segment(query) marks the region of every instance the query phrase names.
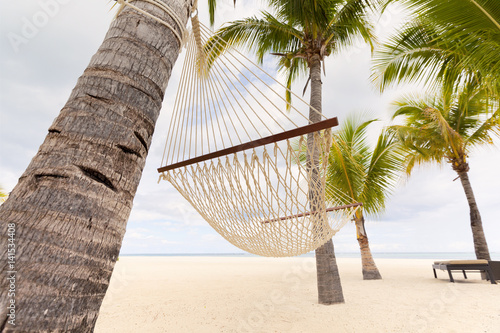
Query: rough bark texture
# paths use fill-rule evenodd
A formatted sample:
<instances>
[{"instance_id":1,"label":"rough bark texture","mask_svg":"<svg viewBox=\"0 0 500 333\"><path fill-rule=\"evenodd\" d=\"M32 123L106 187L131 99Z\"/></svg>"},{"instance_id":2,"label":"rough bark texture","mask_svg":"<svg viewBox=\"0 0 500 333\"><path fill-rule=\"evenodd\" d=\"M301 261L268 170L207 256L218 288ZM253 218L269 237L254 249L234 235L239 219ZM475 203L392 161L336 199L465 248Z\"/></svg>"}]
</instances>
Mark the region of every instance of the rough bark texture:
<instances>
[{"instance_id":1,"label":"rough bark texture","mask_svg":"<svg viewBox=\"0 0 500 333\"><path fill-rule=\"evenodd\" d=\"M344 297L339 273L334 251L333 242L331 238L328 242L316 250L317 283L318 289L318 303L326 305L341 303L344 303Z\"/></svg>"},{"instance_id":2,"label":"rough bark texture","mask_svg":"<svg viewBox=\"0 0 500 333\"><path fill-rule=\"evenodd\" d=\"M376 265L370 250L368 238L366 232L364 221L364 217L362 216L358 219L356 219L356 225L357 239L360 247L362 263L362 272L364 280L373 280L382 279L381 275Z\"/></svg>"},{"instance_id":3,"label":"rough bark texture","mask_svg":"<svg viewBox=\"0 0 500 333\"><path fill-rule=\"evenodd\" d=\"M318 302L325 305L339 303L343 303L344 300L341 283L335 256L333 244L331 239L315 251L316 257L317 274L318 296ZM321 69L321 63L319 55L314 55L311 60L310 64L311 86L311 92L310 105L320 112L322 111L322 92ZM318 183L319 176L313 174L318 172L319 156L319 151L314 151L311 157L310 163L313 171L310 187L322 186ZM309 115L310 122L316 122L321 120L321 115L311 109ZM309 198L312 204L311 210L316 211L317 209L313 204L317 201L313 198ZM313 140L312 133L308 137L308 143ZM314 195L315 191L310 189L310 195ZM318 207L322 203L317 203Z\"/></svg>"},{"instance_id":4,"label":"rough bark texture","mask_svg":"<svg viewBox=\"0 0 500 333\"><path fill-rule=\"evenodd\" d=\"M6 202L0 208L2 258L6 258L6 232L8 224L15 224L16 264L16 317L15 326L5 322L7 305L11 298L7 295L6 260L2 260L0 327L1 332L88 332L92 331L118 255L135 193L139 183L171 70L179 54L179 43L171 31L159 23L127 8L113 22L101 46L78 81L68 101L50 128L48 135ZM187 0L167 0L170 7L186 22L189 16ZM134 1L135 5L175 25L172 19L157 7L142 1Z\"/></svg>"},{"instance_id":5,"label":"rough bark texture","mask_svg":"<svg viewBox=\"0 0 500 333\"><path fill-rule=\"evenodd\" d=\"M483 229L481 217L468 176L468 173L464 171L465 172L458 172L460 179L466 195L470 210L470 214L471 226L472 229L474 246L477 259L491 260L489 251Z\"/></svg>"}]
</instances>

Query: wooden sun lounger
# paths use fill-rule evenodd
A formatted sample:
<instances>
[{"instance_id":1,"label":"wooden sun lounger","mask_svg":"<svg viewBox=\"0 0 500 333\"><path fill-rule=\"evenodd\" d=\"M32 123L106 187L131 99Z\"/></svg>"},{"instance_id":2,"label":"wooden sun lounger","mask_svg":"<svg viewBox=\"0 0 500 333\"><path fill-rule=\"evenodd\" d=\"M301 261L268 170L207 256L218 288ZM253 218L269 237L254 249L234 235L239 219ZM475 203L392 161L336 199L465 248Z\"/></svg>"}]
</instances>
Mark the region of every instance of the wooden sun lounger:
<instances>
[{"instance_id":1,"label":"wooden sun lounger","mask_svg":"<svg viewBox=\"0 0 500 333\"><path fill-rule=\"evenodd\" d=\"M436 269L447 270L450 280L450 282L454 282L454 279L452 275L452 271L462 271L465 279L467 279L466 271L484 271L487 275L489 279L492 284L497 284L495 280L496 278L500 279L500 275L496 277L493 271L492 266L498 269L497 264L500 264L500 262L496 262L484 260L453 260L449 261L437 261L432 265L435 278L437 278Z\"/></svg>"}]
</instances>

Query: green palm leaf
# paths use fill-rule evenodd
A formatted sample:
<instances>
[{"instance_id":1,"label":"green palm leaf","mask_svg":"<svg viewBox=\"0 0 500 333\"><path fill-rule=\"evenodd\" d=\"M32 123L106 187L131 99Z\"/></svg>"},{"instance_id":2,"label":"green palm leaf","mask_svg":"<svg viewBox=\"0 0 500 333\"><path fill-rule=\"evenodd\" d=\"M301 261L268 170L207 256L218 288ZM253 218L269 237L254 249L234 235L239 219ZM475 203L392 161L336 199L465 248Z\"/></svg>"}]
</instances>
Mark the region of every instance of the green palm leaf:
<instances>
[{"instance_id":1,"label":"green palm leaf","mask_svg":"<svg viewBox=\"0 0 500 333\"><path fill-rule=\"evenodd\" d=\"M391 38L377 51L374 67L375 71L374 78L378 79L378 84L382 90L395 83L420 81L436 88L436 83L450 87L459 83L473 77L484 85L494 94L498 95L500 91L497 79L500 75L500 2L495 0L456 0L452 1L430 0L392 0L388 2L401 2L414 11L413 17L419 17Z\"/></svg>"},{"instance_id":2,"label":"green palm leaf","mask_svg":"<svg viewBox=\"0 0 500 333\"><path fill-rule=\"evenodd\" d=\"M376 215L384 210L386 200L394 188L403 171L404 151L394 134L383 129L374 148L368 144L367 129L375 120L362 121L362 117L354 115L345 120L340 129L333 134L333 143L330 153L328 169L327 188L330 202L335 205L343 205L355 202L363 202L363 209L367 214Z\"/></svg>"},{"instance_id":3,"label":"green palm leaf","mask_svg":"<svg viewBox=\"0 0 500 333\"><path fill-rule=\"evenodd\" d=\"M405 96L394 103L396 107L393 118L403 118L403 125L393 125L390 130L397 135L409 152L406 163L408 174L415 165L433 161L440 163L446 162L463 164L467 163L466 158L471 148L481 144L493 144L492 135L498 136L500 132L498 102L492 102L484 88L471 83L462 88L455 95L445 91L433 97ZM496 108L494 112L489 112Z\"/></svg>"}]
</instances>

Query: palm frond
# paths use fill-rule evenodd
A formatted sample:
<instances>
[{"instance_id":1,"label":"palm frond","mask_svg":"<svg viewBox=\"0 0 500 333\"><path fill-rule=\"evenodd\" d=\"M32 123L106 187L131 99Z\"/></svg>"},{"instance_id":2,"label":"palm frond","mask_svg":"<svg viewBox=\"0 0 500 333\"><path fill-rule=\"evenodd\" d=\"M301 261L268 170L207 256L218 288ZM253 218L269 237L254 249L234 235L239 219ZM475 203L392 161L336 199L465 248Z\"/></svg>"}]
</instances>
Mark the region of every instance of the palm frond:
<instances>
[{"instance_id":1,"label":"palm frond","mask_svg":"<svg viewBox=\"0 0 500 333\"><path fill-rule=\"evenodd\" d=\"M374 33L374 27L368 19L368 13L374 10L374 5L372 2L364 0L352 0L346 2L332 18L328 24L327 29L325 29L326 35L326 40L325 44L335 43L336 47L332 49L335 54L354 44L357 38L361 37L367 44L368 42L373 52L374 44L376 40Z\"/></svg>"},{"instance_id":2,"label":"palm frond","mask_svg":"<svg viewBox=\"0 0 500 333\"><path fill-rule=\"evenodd\" d=\"M403 172L404 151L394 135L384 130L380 135L377 144L374 148L370 148L367 137L367 128L375 119L363 121L363 117L353 115L345 120L340 129L334 133L332 146L330 153L327 177L327 190L329 202L336 204L346 204L358 201L363 202L363 210L372 215L376 215L384 209L386 199L392 191L397 181Z\"/></svg>"},{"instance_id":3,"label":"palm frond","mask_svg":"<svg viewBox=\"0 0 500 333\"><path fill-rule=\"evenodd\" d=\"M276 14L276 18L282 22L286 22L293 26L300 26L305 34L310 36L316 38L319 31L328 24L329 13L339 5L339 1L329 0L316 0L312 1L296 0L269 0L269 4L274 10Z\"/></svg>"},{"instance_id":4,"label":"palm frond","mask_svg":"<svg viewBox=\"0 0 500 333\"><path fill-rule=\"evenodd\" d=\"M422 16L431 17L437 23L444 25L449 25L453 27L449 34L453 34L457 30L488 30L500 32L500 3L495 0L456 0L452 1L432 0L396 0L403 3L409 8L417 12Z\"/></svg>"},{"instance_id":5,"label":"palm frond","mask_svg":"<svg viewBox=\"0 0 500 333\"><path fill-rule=\"evenodd\" d=\"M262 11L263 19L253 17L235 21L217 31L213 37L209 39L206 45L207 54L213 59L225 50L213 48L215 39L221 39L226 43L226 47L234 46L239 47L243 47L255 52L258 61L262 63L264 56L271 52L279 52L285 50L292 52L297 50L302 45L301 34L293 27L278 21L270 14Z\"/></svg>"},{"instance_id":6,"label":"palm frond","mask_svg":"<svg viewBox=\"0 0 500 333\"><path fill-rule=\"evenodd\" d=\"M284 73L286 78L286 86L288 89L285 93L285 98L287 103L286 108L288 111L291 107L292 101L292 92L291 94L292 83L299 77L307 73L307 64L305 60L301 58L294 57L291 54L291 59L285 55L279 59L278 63L278 67L279 71Z\"/></svg>"},{"instance_id":7,"label":"palm frond","mask_svg":"<svg viewBox=\"0 0 500 333\"><path fill-rule=\"evenodd\" d=\"M500 2L495 0L456 0L452 1L430 0L392 0L391 2L401 2L414 11L413 16L418 18L391 38L376 54L374 78L382 90L394 83L419 81L428 84L457 84L468 76L477 76L483 84L487 85L489 90L498 96L500 92L498 83L494 78L500 76Z\"/></svg>"},{"instance_id":8,"label":"palm frond","mask_svg":"<svg viewBox=\"0 0 500 333\"><path fill-rule=\"evenodd\" d=\"M388 130L384 129L379 136L377 143L372 153L365 180L363 189L360 195L360 201L364 203L364 209L368 214L377 215L384 211L385 207L386 199L393 191L404 170L405 150L395 135Z\"/></svg>"},{"instance_id":9,"label":"palm frond","mask_svg":"<svg viewBox=\"0 0 500 333\"><path fill-rule=\"evenodd\" d=\"M381 91L395 84L417 82L421 82L433 89L435 89L444 82L446 77L448 82L455 82L457 77L462 73L463 69L458 64L463 54L456 50L449 49L446 44L439 40L439 31L418 21L409 23L398 35L392 37L378 48L374 55L372 80L378 85Z\"/></svg>"},{"instance_id":10,"label":"palm frond","mask_svg":"<svg viewBox=\"0 0 500 333\"><path fill-rule=\"evenodd\" d=\"M215 13L217 5L217 0L208 0L209 17L210 25L213 26L215 22Z\"/></svg>"},{"instance_id":11,"label":"palm frond","mask_svg":"<svg viewBox=\"0 0 500 333\"><path fill-rule=\"evenodd\" d=\"M490 118L486 120L483 124L466 139L466 144L473 146L484 144L493 144L493 135L500 139L500 108L496 108L498 109L492 114Z\"/></svg>"}]
</instances>

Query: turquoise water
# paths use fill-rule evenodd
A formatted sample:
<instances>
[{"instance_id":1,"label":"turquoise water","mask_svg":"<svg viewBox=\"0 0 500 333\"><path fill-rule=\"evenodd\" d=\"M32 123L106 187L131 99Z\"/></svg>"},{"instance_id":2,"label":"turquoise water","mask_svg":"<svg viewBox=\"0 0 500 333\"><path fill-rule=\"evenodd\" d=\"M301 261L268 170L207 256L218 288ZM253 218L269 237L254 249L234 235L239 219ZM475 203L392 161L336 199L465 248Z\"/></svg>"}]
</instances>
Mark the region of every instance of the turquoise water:
<instances>
[{"instance_id":1,"label":"turquoise water","mask_svg":"<svg viewBox=\"0 0 500 333\"><path fill-rule=\"evenodd\" d=\"M409 253L401 252L383 252L379 253L373 253L373 258L402 259L475 259L475 254L471 252L407 252ZM171 254L120 254L120 256L136 256L159 257L235 257L257 257L256 255L245 253L173 253ZM336 253L336 258L360 258L360 254L359 253ZM500 252L492 252L491 255L492 260L500 260ZM314 257L314 253L312 252L299 256L302 257Z\"/></svg>"}]
</instances>

